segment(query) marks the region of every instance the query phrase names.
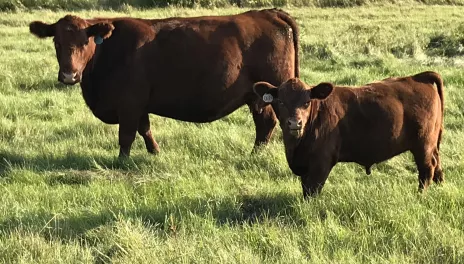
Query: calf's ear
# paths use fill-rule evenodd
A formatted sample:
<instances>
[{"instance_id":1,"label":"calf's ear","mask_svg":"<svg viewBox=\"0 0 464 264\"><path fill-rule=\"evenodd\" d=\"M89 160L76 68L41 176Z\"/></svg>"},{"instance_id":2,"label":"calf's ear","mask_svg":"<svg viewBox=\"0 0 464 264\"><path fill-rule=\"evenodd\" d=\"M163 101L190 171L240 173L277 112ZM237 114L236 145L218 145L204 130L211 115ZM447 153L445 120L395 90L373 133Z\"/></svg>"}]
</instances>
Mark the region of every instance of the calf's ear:
<instances>
[{"instance_id":1,"label":"calf's ear","mask_svg":"<svg viewBox=\"0 0 464 264\"><path fill-rule=\"evenodd\" d=\"M334 88L333 84L329 83L321 83L316 86L310 89L310 98L313 99L318 99L322 100L327 98L332 92Z\"/></svg>"},{"instance_id":2,"label":"calf's ear","mask_svg":"<svg viewBox=\"0 0 464 264\"><path fill-rule=\"evenodd\" d=\"M40 21L35 21L29 24L29 29L31 33L40 38L44 38L54 36L55 34L55 24L51 24L51 25L44 23Z\"/></svg>"},{"instance_id":3,"label":"calf's ear","mask_svg":"<svg viewBox=\"0 0 464 264\"><path fill-rule=\"evenodd\" d=\"M258 82L253 85L253 90L254 92L261 100L267 104L269 104L278 98L277 87L269 83L265 82Z\"/></svg>"},{"instance_id":4,"label":"calf's ear","mask_svg":"<svg viewBox=\"0 0 464 264\"><path fill-rule=\"evenodd\" d=\"M110 37L115 27L110 23L102 22L104 23L97 23L91 26L86 28L86 33L88 37L94 37L98 36L102 38L102 39L106 39Z\"/></svg>"}]
</instances>

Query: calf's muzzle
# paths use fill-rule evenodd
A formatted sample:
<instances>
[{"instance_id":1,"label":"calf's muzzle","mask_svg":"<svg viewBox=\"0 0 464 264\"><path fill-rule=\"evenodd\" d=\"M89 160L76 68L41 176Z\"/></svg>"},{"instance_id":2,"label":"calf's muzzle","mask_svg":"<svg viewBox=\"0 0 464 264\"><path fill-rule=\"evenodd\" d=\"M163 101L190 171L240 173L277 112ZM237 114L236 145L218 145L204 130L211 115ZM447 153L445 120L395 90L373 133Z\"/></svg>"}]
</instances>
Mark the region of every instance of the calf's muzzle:
<instances>
[{"instance_id":1,"label":"calf's muzzle","mask_svg":"<svg viewBox=\"0 0 464 264\"><path fill-rule=\"evenodd\" d=\"M290 118L287 120L287 124L291 135L297 137L301 135L303 123L301 119L294 118Z\"/></svg>"}]
</instances>

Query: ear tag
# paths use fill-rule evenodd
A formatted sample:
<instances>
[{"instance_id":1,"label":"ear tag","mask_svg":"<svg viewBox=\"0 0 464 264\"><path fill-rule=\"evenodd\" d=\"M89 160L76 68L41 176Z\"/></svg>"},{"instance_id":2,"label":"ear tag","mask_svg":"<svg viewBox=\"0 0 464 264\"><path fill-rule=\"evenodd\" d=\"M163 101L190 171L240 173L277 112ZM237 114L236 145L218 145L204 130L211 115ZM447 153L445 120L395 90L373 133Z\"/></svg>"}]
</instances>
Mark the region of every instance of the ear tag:
<instances>
[{"instance_id":1,"label":"ear tag","mask_svg":"<svg viewBox=\"0 0 464 264\"><path fill-rule=\"evenodd\" d=\"M94 42L98 45L102 44L103 42L103 38L100 36L95 36L94 38Z\"/></svg>"},{"instance_id":2,"label":"ear tag","mask_svg":"<svg viewBox=\"0 0 464 264\"><path fill-rule=\"evenodd\" d=\"M267 93L265 93L262 98L264 102L269 103L271 103L273 100L273 96L271 94Z\"/></svg>"}]
</instances>

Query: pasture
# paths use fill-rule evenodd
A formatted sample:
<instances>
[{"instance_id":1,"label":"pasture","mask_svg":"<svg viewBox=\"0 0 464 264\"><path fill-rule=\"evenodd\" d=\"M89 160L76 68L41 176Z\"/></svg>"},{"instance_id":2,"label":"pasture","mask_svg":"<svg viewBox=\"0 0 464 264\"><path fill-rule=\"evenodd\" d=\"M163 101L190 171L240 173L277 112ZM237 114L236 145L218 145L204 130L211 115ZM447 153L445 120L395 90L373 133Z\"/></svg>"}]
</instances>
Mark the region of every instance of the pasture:
<instances>
[{"instance_id":1,"label":"pasture","mask_svg":"<svg viewBox=\"0 0 464 264\"><path fill-rule=\"evenodd\" d=\"M443 76L445 84L445 131L440 153L446 181L442 186L433 185L425 194L417 194L417 172L411 154L405 154L373 167L371 176L366 175L363 167L355 164L338 164L331 173L321 195L308 201L303 200L299 179L291 173L285 159L280 128L276 129L270 144L255 155L250 155L254 139L254 128L251 116L245 106L222 120L208 124L196 125L151 115L153 133L162 150L156 157L146 153L142 138L138 135L129 160L118 160L117 126L103 124L86 108L79 85L69 87L58 84L56 79L58 68L51 39L39 40L28 32L28 24L35 19L53 23L68 12L42 11L0 14L0 200L0 263L355 263L364 262L387 263L464 263L464 8L454 6L388 5L348 8L285 8L297 21L301 29L300 60L302 79L311 84L328 81L343 85L359 85L392 76L410 75L426 70L435 70ZM72 13L85 17L110 16L165 17L240 13L246 9L191 9L171 8L142 11L128 8L121 11L80 11Z\"/></svg>"}]
</instances>

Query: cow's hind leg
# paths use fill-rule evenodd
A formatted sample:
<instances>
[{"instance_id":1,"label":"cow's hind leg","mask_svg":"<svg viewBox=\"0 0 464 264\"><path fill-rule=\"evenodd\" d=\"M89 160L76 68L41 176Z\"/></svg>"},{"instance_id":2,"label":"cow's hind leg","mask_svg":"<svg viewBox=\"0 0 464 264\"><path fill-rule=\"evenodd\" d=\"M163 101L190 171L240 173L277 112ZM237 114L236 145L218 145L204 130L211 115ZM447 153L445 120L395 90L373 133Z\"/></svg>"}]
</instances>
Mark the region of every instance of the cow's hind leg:
<instances>
[{"instance_id":1,"label":"cow's hind leg","mask_svg":"<svg viewBox=\"0 0 464 264\"><path fill-rule=\"evenodd\" d=\"M436 164L437 164L434 171L433 180L435 183L439 184L443 182L444 182L444 174L441 167L441 163L439 153L438 147L437 149L436 147L433 153L434 159L436 160Z\"/></svg>"},{"instance_id":2,"label":"cow's hind leg","mask_svg":"<svg viewBox=\"0 0 464 264\"><path fill-rule=\"evenodd\" d=\"M274 129L278 121L275 113L271 105L265 106L261 111L252 105L248 105L252 113L256 131L256 137L254 146L253 151L254 153L262 145L264 145L268 143L272 135Z\"/></svg>"},{"instance_id":3,"label":"cow's hind leg","mask_svg":"<svg viewBox=\"0 0 464 264\"><path fill-rule=\"evenodd\" d=\"M433 154L433 148L426 147L421 149L414 152L413 153L416 165L419 172L419 188L418 186L419 191L424 191L429 186L433 179L435 168L437 165L437 161Z\"/></svg>"},{"instance_id":4,"label":"cow's hind leg","mask_svg":"<svg viewBox=\"0 0 464 264\"><path fill-rule=\"evenodd\" d=\"M150 125L149 115L148 114L144 114L140 119L138 127L138 133L143 137L145 144L146 148L149 153L156 154L160 152L160 149L157 143L154 139L151 132Z\"/></svg>"}]
</instances>

